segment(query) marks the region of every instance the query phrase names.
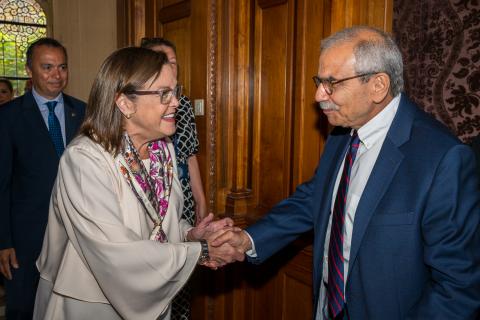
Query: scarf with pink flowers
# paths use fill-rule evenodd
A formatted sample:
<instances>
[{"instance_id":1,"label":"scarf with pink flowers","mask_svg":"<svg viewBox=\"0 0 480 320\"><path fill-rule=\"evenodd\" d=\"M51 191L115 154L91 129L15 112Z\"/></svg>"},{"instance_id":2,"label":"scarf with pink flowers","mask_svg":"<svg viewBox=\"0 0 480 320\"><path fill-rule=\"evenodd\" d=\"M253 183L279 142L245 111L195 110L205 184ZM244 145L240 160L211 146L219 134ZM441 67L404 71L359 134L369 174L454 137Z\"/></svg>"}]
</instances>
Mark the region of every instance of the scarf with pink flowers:
<instances>
[{"instance_id":1,"label":"scarf with pink flowers","mask_svg":"<svg viewBox=\"0 0 480 320\"><path fill-rule=\"evenodd\" d=\"M150 162L150 169L148 173L127 133L125 133L123 147L121 152L128 167L128 168L121 164L120 169L136 196L143 205L148 214L149 211L147 207L146 201L148 201L158 215L156 216L150 215L155 224L150 239L155 241L166 242L168 241L165 233L162 228L162 222L167 212L173 177L173 162L165 140L161 139L148 144L148 150ZM136 189L131 178L132 175L141 188L147 198L142 197Z\"/></svg>"}]
</instances>

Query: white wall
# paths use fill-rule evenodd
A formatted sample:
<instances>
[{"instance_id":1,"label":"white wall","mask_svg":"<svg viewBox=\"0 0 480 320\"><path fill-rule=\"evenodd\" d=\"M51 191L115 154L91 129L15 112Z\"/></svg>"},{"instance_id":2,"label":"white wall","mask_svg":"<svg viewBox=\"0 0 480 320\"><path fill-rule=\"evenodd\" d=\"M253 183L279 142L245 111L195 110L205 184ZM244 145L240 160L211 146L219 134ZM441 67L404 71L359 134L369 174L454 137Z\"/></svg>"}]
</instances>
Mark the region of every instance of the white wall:
<instances>
[{"instance_id":1,"label":"white wall","mask_svg":"<svg viewBox=\"0 0 480 320\"><path fill-rule=\"evenodd\" d=\"M101 64L107 56L117 48L117 15L116 0L51 0L51 20L52 32L51 36L57 39L67 48L69 69L69 84L65 92L87 102L92 82Z\"/></svg>"}]
</instances>

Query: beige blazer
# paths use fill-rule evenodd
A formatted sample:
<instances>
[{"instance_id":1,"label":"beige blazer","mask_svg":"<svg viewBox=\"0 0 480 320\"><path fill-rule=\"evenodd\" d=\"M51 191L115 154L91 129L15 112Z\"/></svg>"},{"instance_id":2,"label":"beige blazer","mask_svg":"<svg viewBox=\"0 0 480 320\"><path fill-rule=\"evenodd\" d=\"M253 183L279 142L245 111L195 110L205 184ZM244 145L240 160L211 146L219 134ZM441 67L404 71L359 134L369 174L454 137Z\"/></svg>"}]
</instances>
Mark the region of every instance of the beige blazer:
<instances>
[{"instance_id":1,"label":"beige blazer","mask_svg":"<svg viewBox=\"0 0 480 320\"><path fill-rule=\"evenodd\" d=\"M196 265L200 254L200 244L195 242L184 242L186 233L191 226L185 221L180 219L183 205L183 197L175 166L174 180L167 214L163 222L163 228L170 242L161 243L148 240L153 227L153 223L119 171L121 156L114 158L99 145L82 135L74 140L67 149L61 159L57 178L53 191L50 206L49 219L41 254L37 262L41 278L53 284L53 293L87 302L96 302L110 304L124 319L155 319L166 311L171 300L186 282ZM169 142L170 152L174 158L174 149Z\"/></svg>"}]
</instances>

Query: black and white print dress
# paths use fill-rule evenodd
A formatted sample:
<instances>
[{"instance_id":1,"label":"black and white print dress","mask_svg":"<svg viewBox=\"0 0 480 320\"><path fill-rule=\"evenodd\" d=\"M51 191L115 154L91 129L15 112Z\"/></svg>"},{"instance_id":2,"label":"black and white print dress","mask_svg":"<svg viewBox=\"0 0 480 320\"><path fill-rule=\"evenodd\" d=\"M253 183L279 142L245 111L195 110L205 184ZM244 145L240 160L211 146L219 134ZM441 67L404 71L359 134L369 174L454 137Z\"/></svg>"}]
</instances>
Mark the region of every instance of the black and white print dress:
<instances>
[{"instance_id":1,"label":"black and white print dress","mask_svg":"<svg viewBox=\"0 0 480 320\"><path fill-rule=\"evenodd\" d=\"M193 226L195 223L195 207L188 168L188 158L198 152L199 145L193 109L190 101L187 96L181 95L179 103L175 114L177 128L176 133L172 136L175 148L179 180L182 186L184 197L184 206L182 216L185 219ZM177 295L172 302L172 307L171 320L191 320L190 309L191 292L190 287L188 283Z\"/></svg>"},{"instance_id":2,"label":"black and white print dress","mask_svg":"<svg viewBox=\"0 0 480 320\"><path fill-rule=\"evenodd\" d=\"M199 143L195 121L195 117L191 102L188 97L182 95L175 115L177 128L173 138L176 154L179 179L181 183L184 197L184 206L182 216L182 218L186 219L191 225L195 225L195 205L192 191L190 183L190 178L188 168L188 158L198 152Z\"/></svg>"}]
</instances>

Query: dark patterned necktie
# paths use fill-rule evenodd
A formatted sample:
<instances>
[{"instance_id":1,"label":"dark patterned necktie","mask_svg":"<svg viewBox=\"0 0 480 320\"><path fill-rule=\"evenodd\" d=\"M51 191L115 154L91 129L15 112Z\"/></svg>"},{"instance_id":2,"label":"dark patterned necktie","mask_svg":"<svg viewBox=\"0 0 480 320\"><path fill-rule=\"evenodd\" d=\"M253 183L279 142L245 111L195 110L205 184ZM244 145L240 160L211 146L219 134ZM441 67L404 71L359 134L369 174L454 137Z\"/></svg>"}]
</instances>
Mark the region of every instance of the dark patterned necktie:
<instances>
[{"instance_id":1,"label":"dark patterned necktie","mask_svg":"<svg viewBox=\"0 0 480 320\"><path fill-rule=\"evenodd\" d=\"M59 157L61 156L64 150L64 146L61 128L59 121L54 111L58 101L49 101L45 103L49 109L48 120L49 133L54 144L56 152Z\"/></svg>"},{"instance_id":2,"label":"dark patterned necktie","mask_svg":"<svg viewBox=\"0 0 480 320\"><path fill-rule=\"evenodd\" d=\"M327 289L328 301L328 307L330 315L334 318L338 316L344 309L345 304L344 289L344 268L343 245L343 230L345 218L345 208L351 169L356 156L360 141L355 130L350 140L349 149L346 155L342 175L338 188L333 209L328 252L328 285Z\"/></svg>"}]
</instances>

